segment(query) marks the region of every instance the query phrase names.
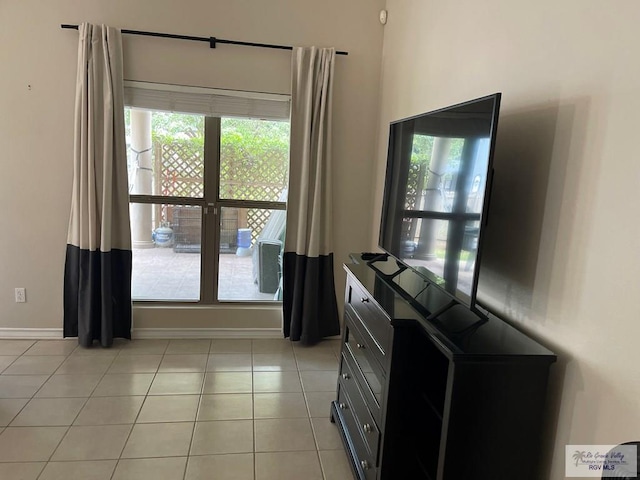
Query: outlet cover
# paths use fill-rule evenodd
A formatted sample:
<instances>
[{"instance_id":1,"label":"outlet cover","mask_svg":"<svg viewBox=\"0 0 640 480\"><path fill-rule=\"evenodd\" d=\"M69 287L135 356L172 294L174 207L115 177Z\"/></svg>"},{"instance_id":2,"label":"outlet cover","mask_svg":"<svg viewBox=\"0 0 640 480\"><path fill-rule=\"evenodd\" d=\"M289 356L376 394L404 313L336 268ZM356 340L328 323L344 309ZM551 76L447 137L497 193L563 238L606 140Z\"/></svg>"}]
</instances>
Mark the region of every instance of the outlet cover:
<instances>
[{"instance_id":1,"label":"outlet cover","mask_svg":"<svg viewBox=\"0 0 640 480\"><path fill-rule=\"evenodd\" d=\"M18 303L26 303L26 289L24 288L15 288L15 302Z\"/></svg>"}]
</instances>

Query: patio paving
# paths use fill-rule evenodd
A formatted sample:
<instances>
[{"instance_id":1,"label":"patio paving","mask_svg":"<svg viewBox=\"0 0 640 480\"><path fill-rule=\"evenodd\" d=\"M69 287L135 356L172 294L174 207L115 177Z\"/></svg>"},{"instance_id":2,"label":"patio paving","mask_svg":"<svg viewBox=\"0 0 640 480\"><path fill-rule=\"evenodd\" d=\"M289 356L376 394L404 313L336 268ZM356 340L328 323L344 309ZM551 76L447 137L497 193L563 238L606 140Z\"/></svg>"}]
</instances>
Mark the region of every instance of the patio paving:
<instances>
[{"instance_id":1,"label":"patio paving","mask_svg":"<svg viewBox=\"0 0 640 480\"><path fill-rule=\"evenodd\" d=\"M133 248L133 257L132 300L176 301L195 301L199 300L200 280L200 267L201 255L197 253L175 253L172 248ZM260 293L257 285L253 280L253 269L252 256L238 256L234 254L220 254L220 269L218 291L218 300L223 301L273 301L274 294Z\"/></svg>"}]
</instances>

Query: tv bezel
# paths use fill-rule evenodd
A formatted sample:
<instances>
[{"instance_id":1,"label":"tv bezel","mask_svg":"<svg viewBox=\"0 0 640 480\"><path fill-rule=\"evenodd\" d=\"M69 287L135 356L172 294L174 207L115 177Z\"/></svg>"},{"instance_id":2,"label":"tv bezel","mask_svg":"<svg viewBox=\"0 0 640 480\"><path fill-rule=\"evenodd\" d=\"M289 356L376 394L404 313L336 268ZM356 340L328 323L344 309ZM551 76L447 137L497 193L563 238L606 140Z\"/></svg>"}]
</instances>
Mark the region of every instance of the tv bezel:
<instances>
[{"instance_id":1,"label":"tv bezel","mask_svg":"<svg viewBox=\"0 0 640 480\"><path fill-rule=\"evenodd\" d=\"M501 99L501 91L492 94L440 108L390 122L388 134L388 144L383 201L380 217L380 226L378 240L378 247L386 253L430 282L435 285L453 299L473 309L477 309L477 291L482 252L484 232L488 221L488 213L494 177L493 160L495 153L495 147ZM394 148L394 138L391 133L395 125L481 102L493 99L493 111L491 116L490 139L487 168L487 177L482 207L480 214L476 255L470 293L463 292L456 287L455 294L446 290L441 286L442 278L430 271L420 271L407 264L400 258L383 246L382 242L385 230L385 221L388 217L387 212L390 194L390 174L393 170Z\"/></svg>"}]
</instances>

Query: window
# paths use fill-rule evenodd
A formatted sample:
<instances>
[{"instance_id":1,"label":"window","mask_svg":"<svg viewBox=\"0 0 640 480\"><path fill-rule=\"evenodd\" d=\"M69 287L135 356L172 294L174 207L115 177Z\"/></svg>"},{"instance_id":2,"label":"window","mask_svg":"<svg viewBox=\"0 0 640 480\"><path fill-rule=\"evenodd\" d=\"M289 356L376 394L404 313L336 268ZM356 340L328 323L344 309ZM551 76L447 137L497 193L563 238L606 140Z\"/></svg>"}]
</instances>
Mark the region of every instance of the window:
<instances>
[{"instance_id":1,"label":"window","mask_svg":"<svg viewBox=\"0 0 640 480\"><path fill-rule=\"evenodd\" d=\"M289 145L288 96L266 95L128 82L125 88L125 113L127 137L133 260L132 296L134 301L195 302L205 304L224 302L270 302L279 300L287 196Z\"/></svg>"}]
</instances>

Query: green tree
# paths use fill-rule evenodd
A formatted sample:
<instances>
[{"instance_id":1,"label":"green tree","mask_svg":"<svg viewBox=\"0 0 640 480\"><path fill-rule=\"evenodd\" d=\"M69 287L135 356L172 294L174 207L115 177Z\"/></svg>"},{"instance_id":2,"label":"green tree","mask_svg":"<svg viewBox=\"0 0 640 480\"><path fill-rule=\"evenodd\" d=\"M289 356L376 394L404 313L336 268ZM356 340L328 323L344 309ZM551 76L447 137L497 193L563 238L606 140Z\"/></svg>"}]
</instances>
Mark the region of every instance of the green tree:
<instances>
[{"instance_id":1,"label":"green tree","mask_svg":"<svg viewBox=\"0 0 640 480\"><path fill-rule=\"evenodd\" d=\"M223 118L221 124L221 180L220 195L226 198L264 200L277 201L288 183L289 122L252 120L248 119Z\"/></svg>"}]
</instances>

